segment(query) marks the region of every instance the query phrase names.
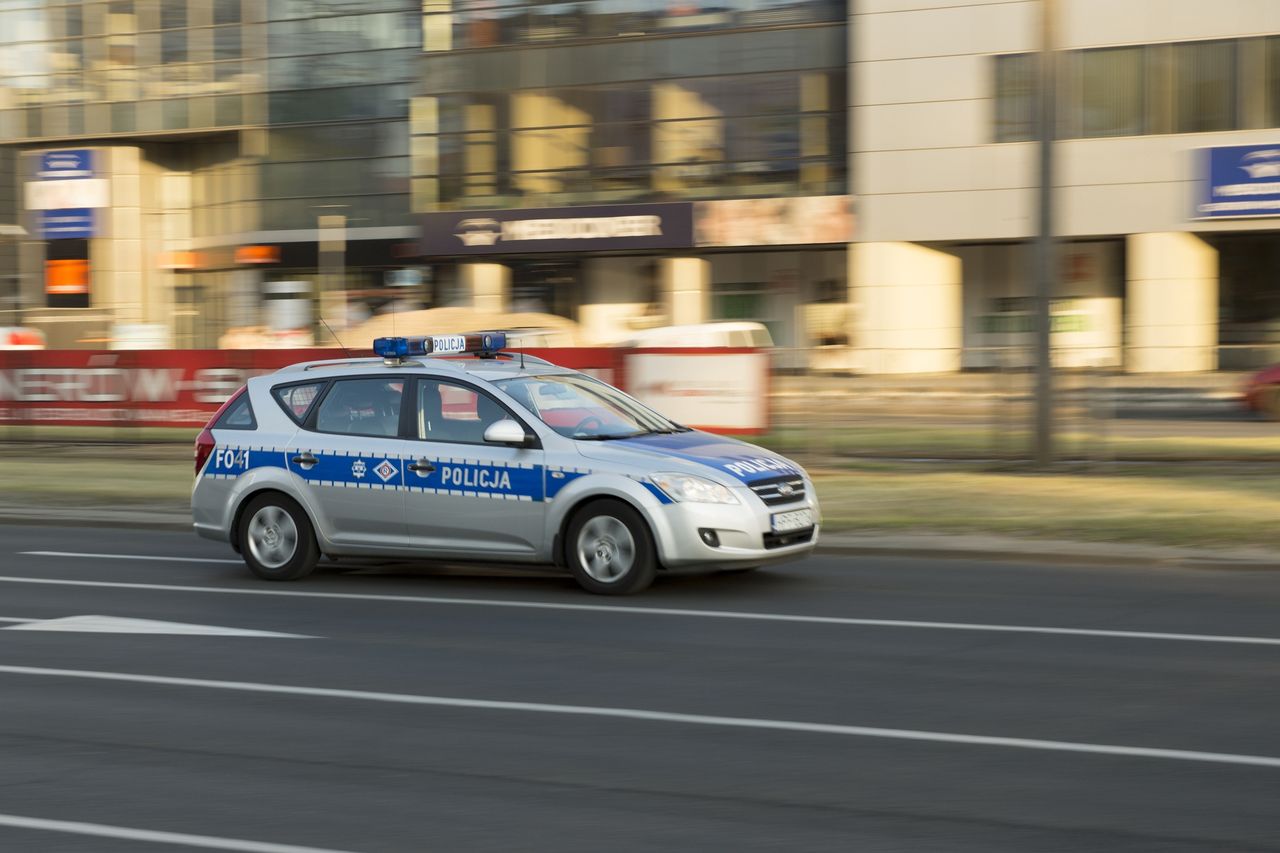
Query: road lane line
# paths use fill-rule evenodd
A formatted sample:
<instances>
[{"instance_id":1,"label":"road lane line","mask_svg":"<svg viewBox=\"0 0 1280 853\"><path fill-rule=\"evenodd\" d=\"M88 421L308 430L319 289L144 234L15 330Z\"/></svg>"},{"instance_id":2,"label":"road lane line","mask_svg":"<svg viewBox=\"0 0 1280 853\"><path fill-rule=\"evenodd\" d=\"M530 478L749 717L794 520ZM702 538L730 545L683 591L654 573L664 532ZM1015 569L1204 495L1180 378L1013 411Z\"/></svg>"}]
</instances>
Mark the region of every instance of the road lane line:
<instances>
[{"instance_id":1,"label":"road lane line","mask_svg":"<svg viewBox=\"0 0 1280 853\"><path fill-rule=\"evenodd\" d=\"M0 576L0 583L10 583L128 589L190 593L288 597L545 610L610 613L675 617L702 618L848 626L1072 636L1105 638L1273 646L1280 646L1280 638L1053 627L816 616L754 612L538 602L515 600L458 598L360 593L340 593L298 590L230 588L190 585L139 583Z\"/></svg>"},{"instance_id":2,"label":"road lane line","mask_svg":"<svg viewBox=\"0 0 1280 853\"><path fill-rule=\"evenodd\" d=\"M0 622L21 623L34 622L43 620L31 618L7 617L0 617Z\"/></svg>"},{"instance_id":3,"label":"road lane line","mask_svg":"<svg viewBox=\"0 0 1280 853\"><path fill-rule=\"evenodd\" d=\"M93 823L43 819L9 814L0 814L0 826L125 840L250 853L351 853L335 849L252 841L248 840L141 829Z\"/></svg>"},{"instance_id":4,"label":"road lane line","mask_svg":"<svg viewBox=\"0 0 1280 853\"><path fill-rule=\"evenodd\" d=\"M692 725L837 735L842 736L1012 748L1263 767L1280 769L1280 757L996 736L795 721L680 713L628 708L506 701L272 684L268 683L211 680L127 673L0 665L1 674L55 677L257 693L413 705L560 715L614 718Z\"/></svg>"},{"instance_id":5,"label":"road lane line","mask_svg":"<svg viewBox=\"0 0 1280 853\"><path fill-rule=\"evenodd\" d=\"M22 551L19 555L34 556L84 558L118 560L176 562L243 565L243 561L238 559L214 558L174 557L148 555L133 555L97 553L48 551Z\"/></svg>"}]
</instances>

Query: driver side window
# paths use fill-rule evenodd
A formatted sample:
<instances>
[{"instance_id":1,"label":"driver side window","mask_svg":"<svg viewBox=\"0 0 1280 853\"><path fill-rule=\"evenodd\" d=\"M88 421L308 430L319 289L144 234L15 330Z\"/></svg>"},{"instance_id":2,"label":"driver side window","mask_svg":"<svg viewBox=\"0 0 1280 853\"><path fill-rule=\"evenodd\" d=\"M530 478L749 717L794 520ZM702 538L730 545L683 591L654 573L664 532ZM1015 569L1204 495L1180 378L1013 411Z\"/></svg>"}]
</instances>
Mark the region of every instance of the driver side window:
<instances>
[{"instance_id":1,"label":"driver side window","mask_svg":"<svg viewBox=\"0 0 1280 853\"><path fill-rule=\"evenodd\" d=\"M484 432L491 424L510 417L506 409L491 397L470 387L442 380L423 378L418 381L418 408L417 437L424 440L445 442L479 444L484 443Z\"/></svg>"}]
</instances>

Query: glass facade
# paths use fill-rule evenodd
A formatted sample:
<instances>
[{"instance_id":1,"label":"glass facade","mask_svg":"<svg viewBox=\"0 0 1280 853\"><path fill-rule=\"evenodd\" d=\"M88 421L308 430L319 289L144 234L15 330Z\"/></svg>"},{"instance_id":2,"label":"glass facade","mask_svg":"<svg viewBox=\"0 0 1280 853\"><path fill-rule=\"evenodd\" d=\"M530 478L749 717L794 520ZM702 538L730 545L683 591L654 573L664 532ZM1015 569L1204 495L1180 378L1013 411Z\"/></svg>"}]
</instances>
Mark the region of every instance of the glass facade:
<instances>
[{"instance_id":1,"label":"glass facade","mask_svg":"<svg viewBox=\"0 0 1280 853\"><path fill-rule=\"evenodd\" d=\"M52 177L39 172L40 151L89 149L95 180L108 189L82 250L91 281L81 307L106 323L166 325L176 346L215 346L230 338L253 341L268 314L265 294L277 282L299 282L320 314L339 326L391 297L414 307L471 299L461 267L413 256L419 214L469 209L847 195L847 3L842 0L726 0L717 4L595 0L572 3L489 0L0 0L0 153L9 157L12 193L0 192L0 221L23 222L45 245L11 264L11 293L0 290L1 305L63 309L48 299L44 262L71 244L44 232L45 211L25 208L20 187ZM615 276L617 293L591 285L582 270L616 261L621 247L597 254L593 248L580 256L505 254L511 303L570 317L587 303L654 312L665 291L656 284L661 253L625 248L644 276ZM240 248L270 249L266 255L241 255Z\"/></svg>"},{"instance_id":2,"label":"glass facade","mask_svg":"<svg viewBox=\"0 0 1280 853\"><path fill-rule=\"evenodd\" d=\"M33 0L0 0L0 140L27 140L116 135L239 126L255 120L252 96L263 90L263 67L256 59L262 55L263 25L256 20L262 5L252 0L119 0L58 4Z\"/></svg>"},{"instance_id":3,"label":"glass facade","mask_svg":"<svg viewBox=\"0 0 1280 853\"><path fill-rule=\"evenodd\" d=\"M567 7L584 9L571 26L548 29L537 23L558 6L525 4L507 9L432 11L424 17L424 73L410 110L414 210L506 208L717 198L841 194L846 192L846 31L843 24L812 25L838 16L842 8L823 3L739 3L740 8L703 13L695 3L673 18L647 4L603 3ZM675 36L673 26L654 23L669 19L689 22L688 30L724 30ZM530 43L546 40L577 41L548 49Z\"/></svg>"},{"instance_id":4,"label":"glass facade","mask_svg":"<svg viewBox=\"0 0 1280 853\"><path fill-rule=\"evenodd\" d=\"M249 230L315 228L317 212L341 211L360 226L405 225L408 214L408 89L421 54L420 3L410 0L353 3L330 0L119 0L58 5L38 0L0 0L0 142L57 143L70 139L141 140L180 133L192 159L196 236L212 236ZM260 155L247 162L215 132L268 127ZM242 209L249 200L260 202L251 212Z\"/></svg>"}]
</instances>

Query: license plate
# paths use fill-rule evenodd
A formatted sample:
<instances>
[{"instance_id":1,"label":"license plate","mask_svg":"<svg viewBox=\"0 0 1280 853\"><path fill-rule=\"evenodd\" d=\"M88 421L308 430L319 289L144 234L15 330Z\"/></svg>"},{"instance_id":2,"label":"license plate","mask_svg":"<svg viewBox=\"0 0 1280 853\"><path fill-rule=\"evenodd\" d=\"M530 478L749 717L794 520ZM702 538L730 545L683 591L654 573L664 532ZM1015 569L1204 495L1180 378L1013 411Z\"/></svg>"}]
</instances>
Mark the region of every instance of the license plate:
<instances>
[{"instance_id":1,"label":"license plate","mask_svg":"<svg viewBox=\"0 0 1280 853\"><path fill-rule=\"evenodd\" d=\"M803 509L772 514L771 521L773 532L787 532L812 527L814 523L812 509Z\"/></svg>"}]
</instances>

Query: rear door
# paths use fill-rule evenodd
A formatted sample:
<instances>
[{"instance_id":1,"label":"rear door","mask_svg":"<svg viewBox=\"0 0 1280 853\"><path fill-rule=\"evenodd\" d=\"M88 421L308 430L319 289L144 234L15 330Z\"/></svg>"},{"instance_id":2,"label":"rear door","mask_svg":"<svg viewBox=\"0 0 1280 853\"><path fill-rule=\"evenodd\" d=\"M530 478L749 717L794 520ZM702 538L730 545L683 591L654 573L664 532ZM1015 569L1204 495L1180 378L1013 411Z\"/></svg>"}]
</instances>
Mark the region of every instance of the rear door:
<instances>
[{"instance_id":1,"label":"rear door","mask_svg":"<svg viewBox=\"0 0 1280 853\"><path fill-rule=\"evenodd\" d=\"M294 417L309 393L319 398L309 406L286 455L287 468L304 482L308 495L318 509L325 536L336 544L385 548L404 548L407 544L402 487L404 483L406 443L400 436L402 413L405 402L407 378L393 375L367 375L337 378L317 390L304 384L274 388L277 398Z\"/></svg>"},{"instance_id":2,"label":"rear door","mask_svg":"<svg viewBox=\"0 0 1280 853\"><path fill-rule=\"evenodd\" d=\"M424 375L415 381L413 422L409 428L411 462L406 468L406 518L412 544L421 551L491 557L533 555L543 544L545 515L542 449L488 444L482 439L487 426L507 417L528 426L494 396L475 384Z\"/></svg>"}]
</instances>

